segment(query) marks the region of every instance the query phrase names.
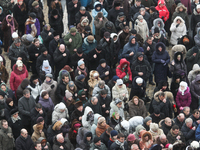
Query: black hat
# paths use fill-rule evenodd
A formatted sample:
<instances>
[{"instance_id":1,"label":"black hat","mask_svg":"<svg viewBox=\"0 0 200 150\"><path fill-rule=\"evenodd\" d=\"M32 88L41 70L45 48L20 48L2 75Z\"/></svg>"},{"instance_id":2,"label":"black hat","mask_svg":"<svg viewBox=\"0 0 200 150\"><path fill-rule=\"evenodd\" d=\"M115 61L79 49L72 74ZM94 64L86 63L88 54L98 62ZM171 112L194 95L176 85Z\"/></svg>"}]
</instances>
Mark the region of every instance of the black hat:
<instances>
[{"instance_id":1,"label":"black hat","mask_svg":"<svg viewBox=\"0 0 200 150\"><path fill-rule=\"evenodd\" d=\"M39 78L39 76L35 74L33 74L30 79L30 81L33 81Z\"/></svg>"},{"instance_id":2,"label":"black hat","mask_svg":"<svg viewBox=\"0 0 200 150\"><path fill-rule=\"evenodd\" d=\"M137 34L137 31L134 29L132 29L131 32L133 34Z\"/></svg>"},{"instance_id":3,"label":"black hat","mask_svg":"<svg viewBox=\"0 0 200 150\"><path fill-rule=\"evenodd\" d=\"M199 51L197 47L195 47L197 46L193 47L193 51L194 53L198 53L198 51Z\"/></svg>"},{"instance_id":4,"label":"black hat","mask_svg":"<svg viewBox=\"0 0 200 150\"><path fill-rule=\"evenodd\" d=\"M109 32L105 32L104 35L105 38L110 38L110 33Z\"/></svg>"},{"instance_id":5,"label":"black hat","mask_svg":"<svg viewBox=\"0 0 200 150\"><path fill-rule=\"evenodd\" d=\"M45 52L46 51L47 51L46 47L42 47L41 49L41 53Z\"/></svg>"},{"instance_id":6,"label":"black hat","mask_svg":"<svg viewBox=\"0 0 200 150\"><path fill-rule=\"evenodd\" d=\"M154 112L156 114L160 114L160 110L159 109L155 109Z\"/></svg>"},{"instance_id":7,"label":"black hat","mask_svg":"<svg viewBox=\"0 0 200 150\"><path fill-rule=\"evenodd\" d=\"M44 120L44 118L42 117L38 117L36 121L37 125L38 124Z\"/></svg>"},{"instance_id":8,"label":"black hat","mask_svg":"<svg viewBox=\"0 0 200 150\"><path fill-rule=\"evenodd\" d=\"M182 0L175 0L175 4L177 5L182 2L180 1Z\"/></svg>"},{"instance_id":9,"label":"black hat","mask_svg":"<svg viewBox=\"0 0 200 150\"><path fill-rule=\"evenodd\" d=\"M32 12L28 15L33 19L37 18L36 17L36 14L33 12Z\"/></svg>"},{"instance_id":10,"label":"black hat","mask_svg":"<svg viewBox=\"0 0 200 150\"><path fill-rule=\"evenodd\" d=\"M90 26L86 26L85 29L86 32L91 32L91 30Z\"/></svg>"},{"instance_id":11,"label":"black hat","mask_svg":"<svg viewBox=\"0 0 200 150\"><path fill-rule=\"evenodd\" d=\"M117 15L120 17L121 17L125 16L124 12L121 12Z\"/></svg>"},{"instance_id":12,"label":"black hat","mask_svg":"<svg viewBox=\"0 0 200 150\"><path fill-rule=\"evenodd\" d=\"M158 11L157 10L156 11L155 6L151 6L150 9L151 10L154 12Z\"/></svg>"},{"instance_id":13,"label":"black hat","mask_svg":"<svg viewBox=\"0 0 200 150\"><path fill-rule=\"evenodd\" d=\"M0 91L0 95L4 97L3 98L5 97L6 93L1 90Z\"/></svg>"},{"instance_id":14,"label":"black hat","mask_svg":"<svg viewBox=\"0 0 200 150\"><path fill-rule=\"evenodd\" d=\"M102 45L99 45L96 47L97 51L102 51L103 47L102 49Z\"/></svg>"},{"instance_id":15,"label":"black hat","mask_svg":"<svg viewBox=\"0 0 200 150\"><path fill-rule=\"evenodd\" d=\"M93 142L96 143L100 141L101 139L101 138L96 136L96 138L95 136Z\"/></svg>"},{"instance_id":16,"label":"black hat","mask_svg":"<svg viewBox=\"0 0 200 150\"><path fill-rule=\"evenodd\" d=\"M79 47L77 50L78 55L79 54L82 54L83 52L82 47Z\"/></svg>"},{"instance_id":17,"label":"black hat","mask_svg":"<svg viewBox=\"0 0 200 150\"><path fill-rule=\"evenodd\" d=\"M15 114L17 111L18 113L18 108L15 108L10 111L11 116Z\"/></svg>"},{"instance_id":18,"label":"black hat","mask_svg":"<svg viewBox=\"0 0 200 150\"><path fill-rule=\"evenodd\" d=\"M120 6L122 5L118 2L114 2L114 8Z\"/></svg>"},{"instance_id":19,"label":"black hat","mask_svg":"<svg viewBox=\"0 0 200 150\"><path fill-rule=\"evenodd\" d=\"M58 10L57 9L53 9L51 12L51 15L54 16L58 15Z\"/></svg>"},{"instance_id":20,"label":"black hat","mask_svg":"<svg viewBox=\"0 0 200 150\"><path fill-rule=\"evenodd\" d=\"M101 59L99 62L99 64L106 63L106 60L105 59Z\"/></svg>"},{"instance_id":21,"label":"black hat","mask_svg":"<svg viewBox=\"0 0 200 150\"><path fill-rule=\"evenodd\" d=\"M86 137L92 137L92 133L90 131L86 133Z\"/></svg>"},{"instance_id":22,"label":"black hat","mask_svg":"<svg viewBox=\"0 0 200 150\"><path fill-rule=\"evenodd\" d=\"M6 99L6 103L8 106L10 102L14 100L12 98L8 98Z\"/></svg>"},{"instance_id":23,"label":"black hat","mask_svg":"<svg viewBox=\"0 0 200 150\"><path fill-rule=\"evenodd\" d=\"M54 37L60 35L59 31L54 31L53 34Z\"/></svg>"},{"instance_id":24,"label":"black hat","mask_svg":"<svg viewBox=\"0 0 200 150\"><path fill-rule=\"evenodd\" d=\"M155 33L160 33L160 31L158 27L155 27L154 32Z\"/></svg>"},{"instance_id":25,"label":"black hat","mask_svg":"<svg viewBox=\"0 0 200 150\"><path fill-rule=\"evenodd\" d=\"M78 101L73 105L77 108L81 106L83 106L82 101Z\"/></svg>"}]
</instances>

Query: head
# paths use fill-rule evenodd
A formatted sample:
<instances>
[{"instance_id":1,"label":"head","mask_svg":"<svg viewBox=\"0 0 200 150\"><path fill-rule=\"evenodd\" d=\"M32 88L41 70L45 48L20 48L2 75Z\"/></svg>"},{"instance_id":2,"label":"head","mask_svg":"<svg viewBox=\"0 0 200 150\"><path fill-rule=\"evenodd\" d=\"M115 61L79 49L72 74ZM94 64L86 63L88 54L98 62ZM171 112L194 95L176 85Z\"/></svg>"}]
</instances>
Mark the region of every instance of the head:
<instances>
[{"instance_id":1,"label":"head","mask_svg":"<svg viewBox=\"0 0 200 150\"><path fill-rule=\"evenodd\" d=\"M139 150L139 148L137 144L132 144L131 149L132 150Z\"/></svg>"},{"instance_id":2,"label":"head","mask_svg":"<svg viewBox=\"0 0 200 150\"><path fill-rule=\"evenodd\" d=\"M185 121L186 126L189 128L191 128L193 123L193 120L191 118L187 118Z\"/></svg>"},{"instance_id":3,"label":"head","mask_svg":"<svg viewBox=\"0 0 200 150\"><path fill-rule=\"evenodd\" d=\"M42 105L40 103L36 103L35 108L38 112L42 110Z\"/></svg>"},{"instance_id":4,"label":"head","mask_svg":"<svg viewBox=\"0 0 200 150\"><path fill-rule=\"evenodd\" d=\"M190 107L184 107L183 110L183 112L187 117L190 113Z\"/></svg>"},{"instance_id":5,"label":"head","mask_svg":"<svg viewBox=\"0 0 200 150\"><path fill-rule=\"evenodd\" d=\"M145 8L140 8L140 10L139 11L142 16L144 16L146 11Z\"/></svg>"},{"instance_id":6,"label":"head","mask_svg":"<svg viewBox=\"0 0 200 150\"><path fill-rule=\"evenodd\" d=\"M59 51L62 53L66 52L65 51L65 45L63 44L62 43L59 47Z\"/></svg>"},{"instance_id":7,"label":"head","mask_svg":"<svg viewBox=\"0 0 200 150\"><path fill-rule=\"evenodd\" d=\"M169 128L172 124L172 122L170 118L168 117L166 118L165 119L165 125L169 126Z\"/></svg>"},{"instance_id":8,"label":"head","mask_svg":"<svg viewBox=\"0 0 200 150\"><path fill-rule=\"evenodd\" d=\"M69 81L69 76L68 76L64 74L62 77L62 81L67 84Z\"/></svg>"},{"instance_id":9,"label":"head","mask_svg":"<svg viewBox=\"0 0 200 150\"><path fill-rule=\"evenodd\" d=\"M179 19L177 19L176 23L179 24L181 23L181 20Z\"/></svg>"},{"instance_id":10,"label":"head","mask_svg":"<svg viewBox=\"0 0 200 150\"><path fill-rule=\"evenodd\" d=\"M130 30L129 26L125 26L123 30L125 33L129 33L129 28Z\"/></svg>"},{"instance_id":11,"label":"head","mask_svg":"<svg viewBox=\"0 0 200 150\"><path fill-rule=\"evenodd\" d=\"M14 43L16 47L20 47L21 43L21 40L18 38L14 40Z\"/></svg>"},{"instance_id":12,"label":"head","mask_svg":"<svg viewBox=\"0 0 200 150\"><path fill-rule=\"evenodd\" d=\"M179 131L179 126L175 125L172 126L172 131L174 135L178 135Z\"/></svg>"},{"instance_id":13,"label":"head","mask_svg":"<svg viewBox=\"0 0 200 150\"><path fill-rule=\"evenodd\" d=\"M79 60L78 63L78 67L81 69L85 69L85 62L83 60Z\"/></svg>"},{"instance_id":14,"label":"head","mask_svg":"<svg viewBox=\"0 0 200 150\"><path fill-rule=\"evenodd\" d=\"M41 94L41 97L46 100L50 99L49 98L49 95L47 91L43 91Z\"/></svg>"},{"instance_id":15,"label":"head","mask_svg":"<svg viewBox=\"0 0 200 150\"><path fill-rule=\"evenodd\" d=\"M101 97L106 98L108 93L106 90L101 90L100 93Z\"/></svg>"},{"instance_id":16,"label":"head","mask_svg":"<svg viewBox=\"0 0 200 150\"><path fill-rule=\"evenodd\" d=\"M136 105L138 105L139 101L139 100L138 96L134 96L132 99L133 103Z\"/></svg>"},{"instance_id":17,"label":"head","mask_svg":"<svg viewBox=\"0 0 200 150\"><path fill-rule=\"evenodd\" d=\"M57 141L60 143L64 143L64 138L62 134L58 134L56 137Z\"/></svg>"},{"instance_id":18,"label":"head","mask_svg":"<svg viewBox=\"0 0 200 150\"><path fill-rule=\"evenodd\" d=\"M60 39L60 35L55 35L57 36L54 36L55 41L58 41Z\"/></svg>"},{"instance_id":19,"label":"head","mask_svg":"<svg viewBox=\"0 0 200 150\"><path fill-rule=\"evenodd\" d=\"M177 117L180 122L183 122L185 119L185 115L182 113L180 113Z\"/></svg>"},{"instance_id":20,"label":"head","mask_svg":"<svg viewBox=\"0 0 200 150\"><path fill-rule=\"evenodd\" d=\"M161 143L166 143L167 139L165 134L163 134L159 136Z\"/></svg>"},{"instance_id":21,"label":"head","mask_svg":"<svg viewBox=\"0 0 200 150\"><path fill-rule=\"evenodd\" d=\"M200 116L199 111L200 110L196 109L192 112L192 115L197 119L199 119Z\"/></svg>"},{"instance_id":22,"label":"head","mask_svg":"<svg viewBox=\"0 0 200 150\"><path fill-rule=\"evenodd\" d=\"M98 85L100 89L104 89L105 85L105 81L101 80L101 82L100 80Z\"/></svg>"},{"instance_id":23,"label":"head","mask_svg":"<svg viewBox=\"0 0 200 150\"><path fill-rule=\"evenodd\" d=\"M141 0L136 0L135 4L138 8L141 4Z\"/></svg>"},{"instance_id":24,"label":"head","mask_svg":"<svg viewBox=\"0 0 200 150\"><path fill-rule=\"evenodd\" d=\"M80 12L82 15L85 14L86 10L87 9L83 6L80 7Z\"/></svg>"},{"instance_id":25,"label":"head","mask_svg":"<svg viewBox=\"0 0 200 150\"><path fill-rule=\"evenodd\" d=\"M138 86L142 86L143 83L143 79L140 77L138 77L135 82L136 82Z\"/></svg>"},{"instance_id":26,"label":"head","mask_svg":"<svg viewBox=\"0 0 200 150\"><path fill-rule=\"evenodd\" d=\"M12 19L11 15L8 15L7 20L9 22L13 21L12 20Z\"/></svg>"},{"instance_id":27,"label":"head","mask_svg":"<svg viewBox=\"0 0 200 150\"><path fill-rule=\"evenodd\" d=\"M140 62L143 61L143 55L139 55L141 56L138 56L138 59Z\"/></svg>"},{"instance_id":28,"label":"head","mask_svg":"<svg viewBox=\"0 0 200 150\"><path fill-rule=\"evenodd\" d=\"M153 39L152 41L152 37L148 37L147 39L147 43L150 45L152 45Z\"/></svg>"},{"instance_id":29,"label":"head","mask_svg":"<svg viewBox=\"0 0 200 150\"><path fill-rule=\"evenodd\" d=\"M53 74L46 74L46 79L45 77L46 82L51 82L53 76L51 75Z\"/></svg>"},{"instance_id":30,"label":"head","mask_svg":"<svg viewBox=\"0 0 200 150\"><path fill-rule=\"evenodd\" d=\"M36 141L35 144L35 150L42 150L42 146L40 142L38 141Z\"/></svg>"},{"instance_id":31,"label":"head","mask_svg":"<svg viewBox=\"0 0 200 150\"><path fill-rule=\"evenodd\" d=\"M23 96L28 99L30 98L30 91L28 89L24 89L23 92Z\"/></svg>"},{"instance_id":32,"label":"head","mask_svg":"<svg viewBox=\"0 0 200 150\"><path fill-rule=\"evenodd\" d=\"M24 138L26 139L28 137L28 133L26 129L22 128L24 129L21 129L21 134L20 135Z\"/></svg>"},{"instance_id":33,"label":"head","mask_svg":"<svg viewBox=\"0 0 200 150\"><path fill-rule=\"evenodd\" d=\"M91 98L91 102L93 105L97 105L98 101L98 98L97 97L93 97Z\"/></svg>"},{"instance_id":34,"label":"head","mask_svg":"<svg viewBox=\"0 0 200 150\"><path fill-rule=\"evenodd\" d=\"M21 6L23 4L23 0L18 0L18 4Z\"/></svg>"},{"instance_id":35,"label":"head","mask_svg":"<svg viewBox=\"0 0 200 150\"><path fill-rule=\"evenodd\" d=\"M35 47L39 48L40 46L40 44L39 39L35 38L37 39L34 39L33 44L34 42Z\"/></svg>"},{"instance_id":36,"label":"head","mask_svg":"<svg viewBox=\"0 0 200 150\"><path fill-rule=\"evenodd\" d=\"M117 140L122 143L124 143L125 137L125 136L123 133L119 133L117 137Z\"/></svg>"},{"instance_id":37,"label":"head","mask_svg":"<svg viewBox=\"0 0 200 150\"><path fill-rule=\"evenodd\" d=\"M136 43L136 39L134 38L132 38L131 43L134 44Z\"/></svg>"},{"instance_id":38,"label":"head","mask_svg":"<svg viewBox=\"0 0 200 150\"><path fill-rule=\"evenodd\" d=\"M166 93L162 92L160 93L159 93L158 97L162 102L165 98L165 94Z\"/></svg>"},{"instance_id":39,"label":"head","mask_svg":"<svg viewBox=\"0 0 200 150\"><path fill-rule=\"evenodd\" d=\"M78 2L78 0L72 0L73 4L77 4Z\"/></svg>"},{"instance_id":40,"label":"head","mask_svg":"<svg viewBox=\"0 0 200 150\"><path fill-rule=\"evenodd\" d=\"M2 121L1 119L1 125L4 129L8 129L8 122L7 121L3 119Z\"/></svg>"}]
</instances>

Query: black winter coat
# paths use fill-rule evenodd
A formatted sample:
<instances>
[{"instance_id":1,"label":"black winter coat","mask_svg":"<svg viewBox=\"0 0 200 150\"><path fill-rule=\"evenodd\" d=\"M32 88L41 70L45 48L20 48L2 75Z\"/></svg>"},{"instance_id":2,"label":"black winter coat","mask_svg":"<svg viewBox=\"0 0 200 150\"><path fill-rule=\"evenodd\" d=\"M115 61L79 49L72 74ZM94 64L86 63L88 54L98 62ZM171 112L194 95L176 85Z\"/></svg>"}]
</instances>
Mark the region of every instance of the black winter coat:
<instances>
[{"instance_id":1,"label":"black winter coat","mask_svg":"<svg viewBox=\"0 0 200 150\"><path fill-rule=\"evenodd\" d=\"M26 21L26 19L28 18L28 14L27 7L26 5L26 9L22 11L21 10L18 5L19 4L15 4L13 8L13 15L19 25L24 25ZM25 5L25 3L22 4Z\"/></svg>"},{"instance_id":2,"label":"black winter coat","mask_svg":"<svg viewBox=\"0 0 200 150\"><path fill-rule=\"evenodd\" d=\"M71 25L75 25L76 24L76 20L75 17L78 12L79 12L81 5L81 3L79 2L77 3L77 7L74 7L74 5L72 1L70 2L69 2L67 6L68 6L67 9L70 16L70 23Z\"/></svg>"},{"instance_id":3,"label":"black winter coat","mask_svg":"<svg viewBox=\"0 0 200 150\"><path fill-rule=\"evenodd\" d=\"M55 51L59 46L59 45L64 44L64 43L63 39L60 39L57 41L53 38L50 42L47 49L49 48L49 53L53 59L53 55Z\"/></svg>"},{"instance_id":4,"label":"black winter coat","mask_svg":"<svg viewBox=\"0 0 200 150\"><path fill-rule=\"evenodd\" d=\"M96 105L94 105L90 102L92 101L90 100L87 102L86 102L84 107L85 109L88 105L93 111L95 115L95 113L102 114L102 108L99 101L98 102Z\"/></svg>"},{"instance_id":5,"label":"black winter coat","mask_svg":"<svg viewBox=\"0 0 200 150\"><path fill-rule=\"evenodd\" d=\"M100 107L102 107L101 110L102 108L102 114L105 118L109 116L109 112L108 114L104 112L108 111L106 110L110 111L110 104L112 101L111 97L110 96L106 96L105 100L99 93L99 96L97 97L100 104ZM105 103L105 108L103 108L102 105L104 105Z\"/></svg>"},{"instance_id":6,"label":"black winter coat","mask_svg":"<svg viewBox=\"0 0 200 150\"><path fill-rule=\"evenodd\" d=\"M165 120L161 121L161 128L163 131L165 135L167 135L171 129L174 124L172 120L172 122L171 126L167 126L165 123Z\"/></svg>"},{"instance_id":7,"label":"black winter coat","mask_svg":"<svg viewBox=\"0 0 200 150\"><path fill-rule=\"evenodd\" d=\"M81 14L80 11L78 11L75 16L76 22L76 26L79 22L80 23L81 18L84 16L86 16L88 18L89 22L89 25L91 23L92 19L92 18L89 12L87 11L86 10L85 14ZM71 17L71 16L70 15L70 17Z\"/></svg>"},{"instance_id":8,"label":"black winter coat","mask_svg":"<svg viewBox=\"0 0 200 150\"><path fill-rule=\"evenodd\" d=\"M146 87L146 83L144 80L141 86L138 86L137 82L136 84L136 79L140 76L136 76L133 80L131 90L130 98L129 99L131 100L133 96L138 96L141 100L145 95Z\"/></svg>"},{"instance_id":9,"label":"black winter coat","mask_svg":"<svg viewBox=\"0 0 200 150\"><path fill-rule=\"evenodd\" d=\"M31 9L32 7L32 3L36 0L29 0L29 2L27 6L28 9ZM43 9L43 6L41 0L38 0L39 6L39 7Z\"/></svg>"},{"instance_id":10,"label":"black winter coat","mask_svg":"<svg viewBox=\"0 0 200 150\"><path fill-rule=\"evenodd\" d=\"M62 18L62 16L60 15L57 16L59 17L55 19L52 15L51 15L49 19L49 24L51 25L51 29L52 27L55 31L56 32L57 32L61 35L63 33L64 29Z\"/></svg>"},{"instance_id":11,"label":"black winter coat","mask_svg":"<svg viewBox=\"0 0 200 150\"><path fill-rule=\"evenodd\" d=\"M195 140L195 130L193 130L187 127L185 123L184 123L181 129L181 133L182 132L184 136L186 141L190 141L188 140L192 141ZM191 125L194 127L195 125L196 124Z\"/></svg>"},{"instance_id":12,"label":"black winter coat","mask_svg":"<svg viewBox=\"0 0 200 150\"><path fill-rule=\"evenodd\" d=\"M49 49L49 45L50 41L54 39L53 33L54 31L51 27L50 31L49 31L47 31L44 27L43 30L41 33L41 38L42 36L44 46L48 49ZM52 33L50 36L48 35L49 33L50 32Z\"/></svg>"},{"instance_id":13,"label":"black winter coat","mask_svg":"<svg viewBox=\"0 0 200 150\"><path fill-rule=\"evenodd\" d=\"M77 120L79 120L79 117L82 117L84 113L84 111L80 112L80 111L76 109L72 112L71 117L71 122L76 119Z\"/></svg>"},{"instance_id":14,"label":"black winter coat","mask_svg":"<svg viewBox=\"0 0 200 150\"><path fill-rule=\"evenodd\" d=\"M112 77L112 73L110 68L107 64L105 68L102 67L101 64L97 67L96 71L98 71L98 72L100 76L98 76L102 79L100 80L103 80L107 83ZM109 75L105 75L106 70L107 71L109 71Z\"/></svg>"},{"instance_id":15,"label":"black winter coat","mask_svg":"<svg viewBox=\"0 0 200 150\"><path fill-rule=\"evenodd\" d=\"M120 10L115 10L114 6L113 8L108 11L108 14L107 19L113 23L114 25L115 23L115 22L119 13L121 12L125 12L124 11L121 7Z\"/></svg>"},{"instance_id":16,"label":"black winter coat","mask_svg":"<svg viewBox=\"0 0 200 150\"><path fill-rule=\"evenodd\" d=\"M8 120L11 116L10 112L11 112L12 109L17 109L17 107L14 103L12 107L9 105L8 106L6 102L5 104L5 108L4 111L5 119ZM14 102L14 101L13 100L13 102Z\"/></svg>"},{"instance_id":17,"label":"black winter coat","mask_svg":"<svg viewBox=\"0 0 200 150\"><path fill-rule=\"evenodd\" d=\"M151 64L152 62L152 57L154 50L155 52L155 47L156 43L154 42L153 41L151 45L149 45L145 40L145 43L143 45L144 53L147 57L149 63ZM150 49L148 52L147 49L148 45L150 48Z\"/></svg>"},{"instance_id":18,"label":"black winter coat","mask_svg":"<svg viewBox=\"0 0 200 150\"><path fill-rule=\"evenodd\" d=\"M76 54L78 53L74 53L71 58L71 64L72 68L76 69L77 68L77 64L80 59L84 59L85 66L88 68L88 59L87 55L83 53L82 57L80 57Z\"/></svg>"},{"instance_id":19,"label":"black winter coat","mask_svg":"<svg viewBox=\"0 0 200 150\"><path fill-rule=\"evenodd\" d=\"M35 65L36 63L36 61L40 54L41 54L41 49L45 46L42 44L40 44L39 49L33 44L31 44L28 49L29 58ZM37 57L34 55L38 53L39 54Z\"/></svg>"},{"instance_id":20,"label":"black winter coat","mask_svg":"<svg viewBox=\"0 0 200 150\"><path fill-rule=\"evenodd\" d=\"M8 120L8 124L10 128L11 127L14 138L16 139L20 136L21 130L23 127L23 125L21 119L18 120L14 123L10 117Z\"/></svg>"},{"instance_id":21,"label":"black winter coat","mask_svg":"<svg viewBox=\"0 0 200 150\"><path fill-rule=\"evenodd\" d=\"M116 144L116 142L113 142L111 146L110 145L110 150L128 150L128 144L125 140L124 143L124 148L121 148L120 145Z\"/></svg>"},{"instance_id":22,"label":"black winter coat","mask_svg":"<svg viewBox=\"0 0 200 150\"><path fill-rule=\"evenodd\" d=\"M44 118L44 122L47 122L47 118L46 111L45 112L44 108L42 108L43 112L43 114L41 114L34 108L32 108L30 113L31 115L31 122L32 126L36 124L37 123L37 119L40 117L43 117Z\"/></svg>"},{"instance_id":23,"label":"black winter coat","mask_svg":"<svg viewBox=\"0 0 200 150\"><path fill-rule=\"evenodd\" d=\"M58 83L57 88L55 92L55 93L57 97L57 102L61 102L63 99L65 95L66 88L66 84L64 84L64 83L61 78L59 85Z\"/></svg>"},{"instance_id":24,"label":"black winter coat","mask_svg":"<svg viewBox=\"0 0 200 150\"><path fill-rule=\"evenodd\" d=\"M106 131L102 133L100 137L101 138L101 142L103 142L106 146L107 148L108 146L108 142L110 138L110 137L106 132Z\"/></svg>"},{"instance_id":25,"label":"black winter coat","mask_svg":"<svg viewBox=\"0 0 200 150\"><path fill-rule=\"evenodd\" d=\"M80 81L76 78L79 76L75 77L75 84L77 87L77 91L84 89L88 89L88 87L85 81L83 82Z\"/></svg>"},{"instance_id":26,"label":"black winter coat","mask_svg":"<svg viewBox=\"0 0 200 150\"><path fill-rule=\"evenodd\" d=\"M52 147L53 143L53 140L56 135L62 132L60 131L62 130L53 130L53 127L56 122L54 123L48 127L47 132L47 140L50 144Z\"/></svg>"},{"instance_id":27,"label":"black winter coat","mask_svg":"<svg viewBox=\"0 0 200 150\"><path fill-rule=\"evenodd\" d=\"M16 140L16 150L34 150L34 144L29 134L28 137L26 139L20 135Z\"/></svg>"}]
</instances>

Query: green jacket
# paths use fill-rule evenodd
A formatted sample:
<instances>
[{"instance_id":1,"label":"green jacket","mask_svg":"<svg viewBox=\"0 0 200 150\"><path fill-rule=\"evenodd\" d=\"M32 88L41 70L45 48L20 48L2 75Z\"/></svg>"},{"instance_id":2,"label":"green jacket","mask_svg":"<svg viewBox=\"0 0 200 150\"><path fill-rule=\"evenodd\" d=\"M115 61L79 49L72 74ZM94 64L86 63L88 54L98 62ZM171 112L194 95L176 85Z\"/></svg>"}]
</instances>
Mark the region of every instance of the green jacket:
<instances>
[{"instance_id":1,"label":"green jacket","mask_svg":"<svg viewBox=\"0 0 200 150\"><path fill-rule=\"evenodd\" d=\"M12 3L11 4L11 0L0 0L0 5L3 9L3 12L7 15L12 13L12 10L14 6L14 2Z\"/></svg>"},{"instance_id":2,"label":"green jacket","mask_svg":"<svg viewBox=\"0 0 200 150\"><path fill-rule=\"evenodd\" d=\"M74 50L75 49L77 49L82 46L82 38L80 34L81 33L76 32L76 35L74 36L69 33L64 37L64 43L65 43L67 47L70 52L71 55L75 53ZM69 40L71 37L72 41L70 44Z\"/></svg>"}]
</instances>

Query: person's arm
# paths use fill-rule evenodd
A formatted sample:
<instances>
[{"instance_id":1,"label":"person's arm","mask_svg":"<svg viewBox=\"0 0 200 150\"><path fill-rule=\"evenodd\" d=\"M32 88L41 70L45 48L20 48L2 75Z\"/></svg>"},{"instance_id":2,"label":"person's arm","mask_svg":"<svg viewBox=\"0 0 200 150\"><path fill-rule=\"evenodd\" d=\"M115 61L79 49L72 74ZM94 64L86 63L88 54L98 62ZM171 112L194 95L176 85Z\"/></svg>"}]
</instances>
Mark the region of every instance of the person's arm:
<instances>
[{"instance_id":1,"label":"person's arm","mask_svg":"<svg viewBox=\"0 0 200 150\"><path fill-rule=\"evenodd\" d=\"M21 114L26 116L31 117L30 112L25 110L24 109L22 102L19 100L18 103L18 109Z\"/></svg>"},{"instance_id":2,"label":"person's arm","mask_svg":"<svg viewBox=\"0 0 200 150\"><path fill-rule=\"evenodd\" d=\"M174 23L172 23L170 29L171 32L175 32L177 27L176 28L176 24Z\"/></svg>"}]
</instances>

